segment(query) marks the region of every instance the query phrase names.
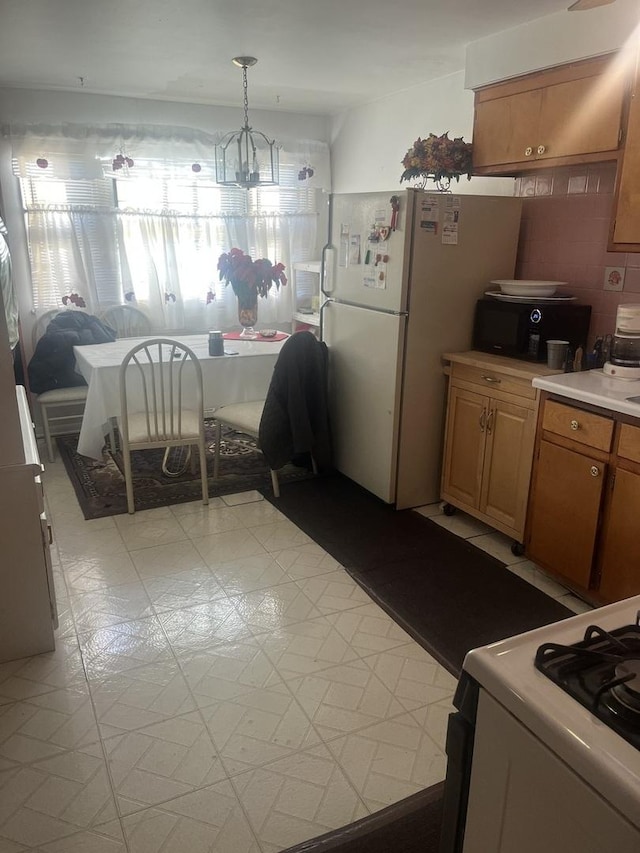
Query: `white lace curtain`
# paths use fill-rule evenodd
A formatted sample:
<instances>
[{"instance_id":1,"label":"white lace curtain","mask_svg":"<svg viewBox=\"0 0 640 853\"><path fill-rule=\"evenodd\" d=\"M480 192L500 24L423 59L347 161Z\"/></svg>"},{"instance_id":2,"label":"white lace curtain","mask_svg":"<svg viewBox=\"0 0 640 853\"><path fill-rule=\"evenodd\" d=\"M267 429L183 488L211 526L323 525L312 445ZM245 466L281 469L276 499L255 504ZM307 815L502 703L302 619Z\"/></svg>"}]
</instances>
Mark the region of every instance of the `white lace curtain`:
<instances>
[{"instance_id":1,"label":"white lace curtain","mask_svg":"<svg viewBox=\"0 0 640 853\"><path fill-rule=\"evenodd\" d=\"M124 295L134 294L133 300L147 310L155 324L165 328L203 330L214 328L227 329L237 326L237 302L231 286L219 281L217 263L220 254L235 246L241 248L254 258L265 257L284 264L289 278L293 263L309 258L310 249L316 244L317 216L305 214L250 217L214 217L195 220L185 217L142 215L124 215L121 219L123 255ZM278 290L273 286L268 296L258 300L258 314L261 325L277 326L291 321L292 309L291 286L282 287Z\"/></svg>"},{"instance_id":2,"label":"white lace curtain","mask_svg":"<svg viewBox=\"0 0 640 853\"><path fill-rule=\"evenodd\" d=\"M289 279L294 262L311 260L317 252L317 202L321 189L328 188L328 149L324 143L293 143L281 150L281 188L252 191L250 202L246 191L216 187L208 170L215 140L197 131L140 128L124 132L120 126L91 130L68 125L57 128L11 128L14 171L21 179L27 212L27 223L35 308L60 307L64 298L76 293L87 311L98 314L107 305L125 301L145 309L156 329L197 330L237 328L237 303L231 287L219 282L216 266L219 255L236 246L248 254L284 264ZM260 325L281 325L292 320L291 287L274 288L258 305ZM153 190L163 186L164 197L148 209L117 204L119 180L132 181L143 175ZM110 158L114 150L124 150L136 163L129 176L116 175L115 195ZM315 174L300 189L299 171L312 164ZM190 198L199 193L199 207L184 205L185 191ZM190 167L197 162L201 167L197 175ZM45 170L37 161L47 160ZM179 210L171 209L173 197Z\"/></svg>"}]
</instances>

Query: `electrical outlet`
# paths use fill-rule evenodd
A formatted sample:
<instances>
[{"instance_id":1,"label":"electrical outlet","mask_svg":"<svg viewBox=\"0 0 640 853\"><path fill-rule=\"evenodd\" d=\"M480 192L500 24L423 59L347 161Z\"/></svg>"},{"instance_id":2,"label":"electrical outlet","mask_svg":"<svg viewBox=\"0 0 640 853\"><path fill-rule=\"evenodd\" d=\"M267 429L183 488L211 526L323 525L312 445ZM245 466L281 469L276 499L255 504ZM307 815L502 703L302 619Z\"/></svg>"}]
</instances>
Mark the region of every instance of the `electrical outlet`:
<instances>
[{"instance_id":1,"label":"electrical outlet","mask_svg":"<svg viewBox=\"0 0 640 853\"><path fill-rule=\"evenodd\" d=\"M604 290L613 291L622 291L624 287L625 267L605 267L604 280Z\"/></svg>"}]
</instances>

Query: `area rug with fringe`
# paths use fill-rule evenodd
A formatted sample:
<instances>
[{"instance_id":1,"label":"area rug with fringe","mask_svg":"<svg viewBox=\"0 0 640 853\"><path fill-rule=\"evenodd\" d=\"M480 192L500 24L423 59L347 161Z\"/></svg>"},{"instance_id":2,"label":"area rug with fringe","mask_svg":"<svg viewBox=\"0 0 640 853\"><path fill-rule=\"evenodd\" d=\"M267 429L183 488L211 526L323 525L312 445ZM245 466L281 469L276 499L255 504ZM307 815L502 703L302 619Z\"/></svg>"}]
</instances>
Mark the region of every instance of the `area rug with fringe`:
<instances>
[{"instance_id":1,"label":"area rug with fringe","mask_svg":"<svg viewBox=\"0 0 640 853\"><path fill-rule=\"evenodd\" d=\"M60 454L86 520L127 513L123 460L118 448L113 453L106 448L100 461L77 454L77 435L64 435L56 438ZM170 453L165 467L170 472L182 472L168 477L162 469L164 449L137 451L132 452L132 463L136 511L201 499L201 483L197 461L194 474L186 461L184 448L174 448ZM270 488L271 479L269 469L253 438L223 426L219 477L213 480L214 431L213 420L207 419L205 423L208 478L210 498L231 493ZM289 464L278 471L279 481L283 484L313 476L308 467Z\"/></svg>"}]
</instances>

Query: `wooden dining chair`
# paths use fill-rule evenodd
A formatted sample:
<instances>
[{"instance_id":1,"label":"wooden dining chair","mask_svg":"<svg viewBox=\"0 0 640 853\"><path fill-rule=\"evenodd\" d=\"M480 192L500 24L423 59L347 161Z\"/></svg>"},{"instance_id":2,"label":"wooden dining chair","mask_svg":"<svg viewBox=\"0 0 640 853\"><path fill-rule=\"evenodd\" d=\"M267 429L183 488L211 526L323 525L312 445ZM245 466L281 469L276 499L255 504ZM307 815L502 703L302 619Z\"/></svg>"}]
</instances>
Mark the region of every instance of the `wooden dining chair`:
<instances>
[{"instance_id":1,"label":"wooden dining chair","mask_svg":"<svg viewBox=\"0 0 640 853\"><path fill-rule=\"evenodd\" d=\"M165 447L198 446L202 489L202 500L205 505L209 503L205 445L205 433L203 403L202 374L200 363L191 349L177 341L166 338L154 338L134 346L123 359L119 373L121 412L118 422L125 473L128 513L135 513L131 460L131 451Z\"/></svg>"}]
</instances>

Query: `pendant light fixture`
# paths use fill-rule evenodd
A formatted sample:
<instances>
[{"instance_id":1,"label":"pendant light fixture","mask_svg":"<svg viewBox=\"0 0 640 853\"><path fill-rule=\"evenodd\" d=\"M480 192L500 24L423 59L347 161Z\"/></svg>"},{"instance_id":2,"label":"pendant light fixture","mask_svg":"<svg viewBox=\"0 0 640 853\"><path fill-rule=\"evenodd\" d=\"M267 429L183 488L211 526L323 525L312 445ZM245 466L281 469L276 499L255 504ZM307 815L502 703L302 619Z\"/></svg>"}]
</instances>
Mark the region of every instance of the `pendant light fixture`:
<instances>
[{"instance_id":1,"label":"pendant light fixture","mask_svg":"<svg viewBox=\"0 0 640 853\"><path fill-rule=\"evenodd\" d=\"M254 131L248 124L248 100L247 69L257 63L257 58L241 56L232 60L235 65L242 69L243 77L244 112L244 126L238 131L233 131L225 135L215 147L216 169L216 179L218 184L228 186L236 186L248 189L256 187L277 185L279 181L279 154L277 144L260 131Z\"/></svg>"}]
</instances>

